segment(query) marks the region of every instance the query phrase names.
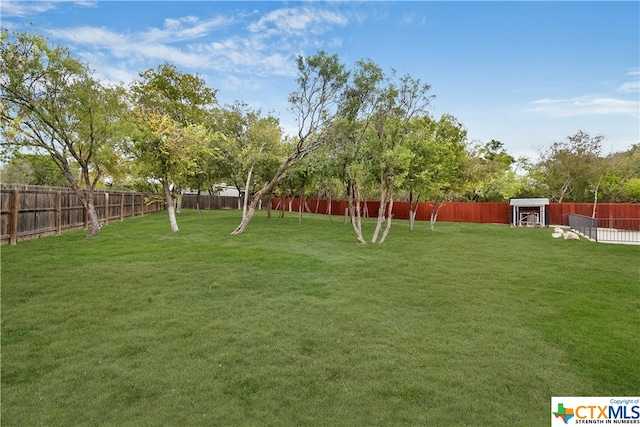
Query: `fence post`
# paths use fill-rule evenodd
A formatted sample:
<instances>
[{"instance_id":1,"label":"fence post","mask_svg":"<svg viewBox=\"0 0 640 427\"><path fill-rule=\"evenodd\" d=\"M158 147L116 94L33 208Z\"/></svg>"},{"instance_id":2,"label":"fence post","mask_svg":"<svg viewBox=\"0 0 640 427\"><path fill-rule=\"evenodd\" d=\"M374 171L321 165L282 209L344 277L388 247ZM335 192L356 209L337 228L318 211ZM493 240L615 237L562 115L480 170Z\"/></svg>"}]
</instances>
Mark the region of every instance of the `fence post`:
<instances>
[{"instance_id":1,"label":"fence post","mask_svg":"<svg viewBox=\"0 0 640 427\"><path fill-rule=\"evenodd\" d=\"M104 224L107 225L108 225L109 221L109 202L110 204L109 198L109 194L110 193L106 192L104 194L104 203L105 219Z\"/></svg>"},{"instance_id":2,"label":"fence post","mask_svg":"<svg viewBox=\"0 0 640 427\"><path fill-rule=\"evenodd\" d=\"M19 193L18 189L13 189L12 194L11 220L10 235L10 245L16 245L17 241L18 225L19 201Z\"/></svg>"},{"instance_id":3,"label":"fence post","mask_svg":"<svg viewBox=\"0 0 640 427\"><path fill-rule=\"evenodd\" d=\"M62 198L61 191L57 191L56 194L56 235L61 235L62 231Z\"/></svg>"},{"instance_id":4,"label":"fence post","mask_svg":"<svg viewBox=\"0 0 640 427\"><path fill-rule=\"evenodd\" d=\"M121 193L120 196L120 221L123 221L124 219L124 201L125 197L124 193Z\"/></svg>"}]
</instances>

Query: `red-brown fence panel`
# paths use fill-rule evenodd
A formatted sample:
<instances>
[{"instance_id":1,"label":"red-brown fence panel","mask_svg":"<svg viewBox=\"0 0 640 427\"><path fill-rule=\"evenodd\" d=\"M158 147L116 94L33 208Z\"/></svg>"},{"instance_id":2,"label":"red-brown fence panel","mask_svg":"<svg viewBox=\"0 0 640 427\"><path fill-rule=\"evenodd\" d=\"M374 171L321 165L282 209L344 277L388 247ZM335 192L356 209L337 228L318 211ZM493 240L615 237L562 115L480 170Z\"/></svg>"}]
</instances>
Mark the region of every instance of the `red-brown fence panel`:
<instances>
[{"instance_id":1,"label":"red-brown fence panel","mask_svg":"<svg viewBox=\"0 0 640 427\"><path fill-rule=\"evenodd\" d=\"M438 214L437 221L510 224L511 208L509 202L444 202ZM573 213L591 217L593 212L593 204L587 203L552 203L545 208L548 215L548 225L569 225L568 214ZM596 218L600 219L607 218L640 218L640 204L624 204L602 203L596 205ZM300 206L300 201L296 198L285 198L284 205L280 204L280 198L272 198L272 207L297 212ZM328 200L307 199L308 210L313 213L328 214ZM416 215L416 220L429 220L434 206L434 202L419 202ZM409 219L409 202L394 202L393 209L393 218L398 219ZM376 217L380 203L376 201L362 202L361 209L363 216ZM331 200L331 215L344 215L346 207L346 201Z\"/></svg>"}]
</instances>

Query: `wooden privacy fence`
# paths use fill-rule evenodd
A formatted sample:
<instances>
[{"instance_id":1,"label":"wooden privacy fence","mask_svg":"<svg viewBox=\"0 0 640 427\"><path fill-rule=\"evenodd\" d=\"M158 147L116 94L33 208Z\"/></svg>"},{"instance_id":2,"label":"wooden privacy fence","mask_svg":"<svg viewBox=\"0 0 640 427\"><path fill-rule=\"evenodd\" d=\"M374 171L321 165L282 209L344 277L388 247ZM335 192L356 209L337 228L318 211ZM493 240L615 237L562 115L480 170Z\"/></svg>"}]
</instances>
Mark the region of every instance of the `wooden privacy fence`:
<instances>
[{"instance_id":1,"label":"wooden privacy fence","mask_svg":"<svg viewBox=\"0 0 640 427\"><path fill-rule=\"evenodd\" d=\"M591 217L593 213L593 204L589 203L551 203L548 208L550 224L569 225L569 214L576 214ZM595 218L600 219L610 219L623 218L636 219L640 218L640 204L636 203L602 203L596 205L596 213Z\"/></svg>"},{"instance_id":2,"label":"wooden privacy fence","mask_svg":"<svg viewBox=\"0 0 640 427\"><path fill-rule=\"evenodd\" d=\"M510 224L511 207L509 202L445 202L438 214L438 221L485 223ZM569 225L569 214L592 215L593 204L587 203L551 203L546 210L549 217L547 223L555 225ZM597 205L596 218L600 219L621 218L640 218L640 204L623 204L603 203ZM331 205L327 200L307 199L306 203L309 210L314 213L324 214L343 215L347 206L346 201L331 201ZM392 216L397 219L409 219L409 202L394 202ZM416 220L429 220L433 208L434 202L420 202L416 214ZM375 201L362 202L361 211L367 210L370 217L376 217L380 203ZM284 206L285 210L299 211L300 199L285 199ZM272 209L281 208L280 198L273 198L272 203Z\"/></svg>"},{"instance_id":3,"label":"wooden privacy fence","mask_svg":"<svg viewBox=\"0 0 640 427\"><path fill-rule=\"evenodd\" d=\"M243 198L236 196L224 196L205 194L201 194L199 197L199 205L200 209L207 210L232 209L242 209ZM197 209L198 197L196 194L182 194L182 203L181 205L183 209ZM261 200L258 206L259 210L267 207L268 200L267 196Z\"/></svg>"},{"instance_id":4,"label":"wooden privacy fence","mask_svg":"<svg viewBox=\"0 0 640 427\"><path fill-rule=\"evenodd\" d=\"M9 243L14 244L19 241L54 234L60 235L63 231L82 228L88 228L88 215L77 196L70 188L0 184L1 230L0 243L4 244ZM160 198L154 197L149 201L150 194L137 192L95 191L95 207L101 223L107 224L111 221L142 215L163 210L164 203Z\"/></svg>"},{"instance_id":5,"label":"wooden privacy fence","mask_svg":"<svg viewBox=\"0 0 640 427\"><path fill-rule=\"evenodd\" d=\"M198 195L194 194L184 194L182 197L182 209L196 209L198 202L200 209L208 210L229 209L239 209L241 201L239 197L235 196L222 196L206 194L201 194L198 201Z\"/></svg>"}]
</instances>

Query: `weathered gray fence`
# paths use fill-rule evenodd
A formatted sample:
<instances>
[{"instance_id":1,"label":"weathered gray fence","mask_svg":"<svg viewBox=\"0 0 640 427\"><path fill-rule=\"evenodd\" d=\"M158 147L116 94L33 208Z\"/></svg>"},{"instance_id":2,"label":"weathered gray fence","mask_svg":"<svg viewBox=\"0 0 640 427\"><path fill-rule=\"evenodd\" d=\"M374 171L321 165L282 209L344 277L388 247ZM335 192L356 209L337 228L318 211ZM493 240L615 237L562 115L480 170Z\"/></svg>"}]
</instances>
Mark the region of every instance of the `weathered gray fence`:
<instances>
[{"instance_id":1,"label":"weathered gray fence","mask_svg":"<svg viewBox=\"0 0 640 427\"><path fill-rule=\"evenodd\" d=\"M207 210L232 209L240 209L242 201L238 196L222 196L206 194L202 194L199 196L195 194L184 194L182 197L182 209L197 209L197 204L199 204L200 209Z\"/></svg>"},{"instance_id":2,"label":"weathered gray fence","mask_svg":"<svg viewBox=\"0 0 640 427\"><path fill-rule=\"evenodd\" d=\"M224 196L205 194L183 194L182 197L181 207L184 209L197 209L198 203L200 208L200 209L207 210L232 209L241 209L242 207L243 199L237 196ZM267 196L261 200L258 206L258 209L267 209L269 200Z\"/></svg>"},{"instance_id":3,"label":"weathered gray fence","mask_svg":"<svg viewBox=\"0 0 640 427\"><path fill-rule=\"evenodd\" d=\"M82 228L88 228L88 216L78 197L70 188L62 187L50 187L7 184L0 184L1 232L0 243L4 244L9 243L14 244L19 241L49 235L60 234L64 231ZM147 193L110 191L95 191L95 205L101 223L107 224L111 221L142 215L163 210L165 205L160 199Z\"/></svg>"}]
</instances>

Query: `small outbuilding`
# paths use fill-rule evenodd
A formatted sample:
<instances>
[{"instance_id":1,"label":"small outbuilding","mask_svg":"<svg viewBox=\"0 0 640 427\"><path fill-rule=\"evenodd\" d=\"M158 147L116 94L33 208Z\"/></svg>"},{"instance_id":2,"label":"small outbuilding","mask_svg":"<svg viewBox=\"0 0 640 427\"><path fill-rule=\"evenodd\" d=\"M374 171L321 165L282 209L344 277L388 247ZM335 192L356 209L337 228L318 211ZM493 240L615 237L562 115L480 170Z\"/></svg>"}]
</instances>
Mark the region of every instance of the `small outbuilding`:
<instances>
[{"instance_id":1,"label":"small outbuilding","mask_svg":"<svg viewBox=\"0 0 640 427\"><path fill-rule=\"evenodd\" d=\"M511 226L532 227L544 227L548 226L547 213L546 208L549 204L549 199L545 198L529 198L525 199L511 199L510 204L512 208L511 219Z\"/></svg>"}]
</instances>

